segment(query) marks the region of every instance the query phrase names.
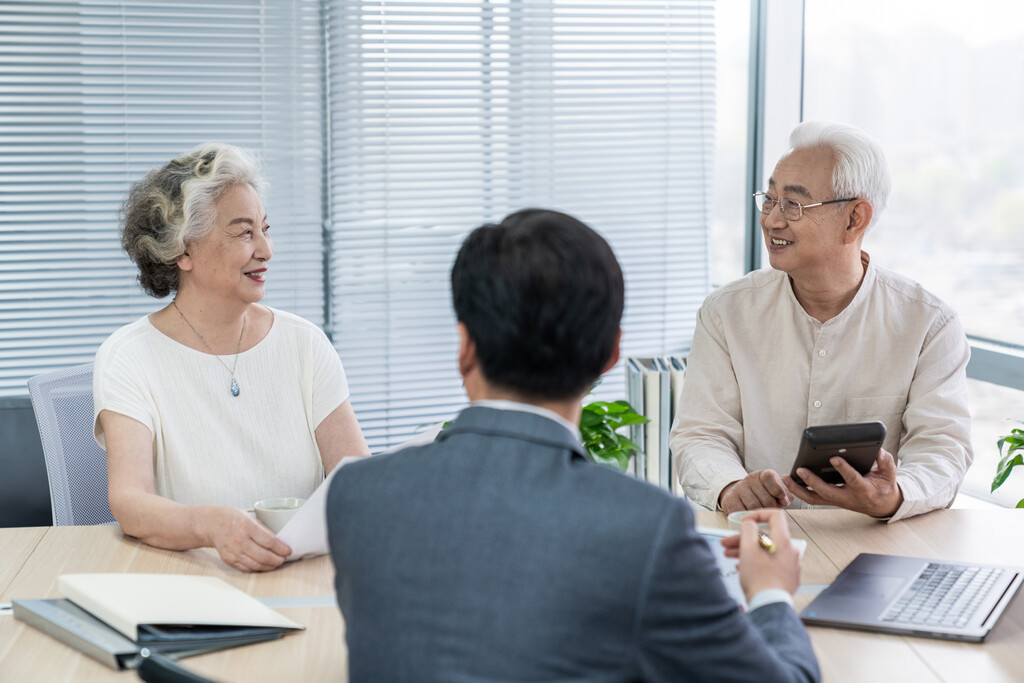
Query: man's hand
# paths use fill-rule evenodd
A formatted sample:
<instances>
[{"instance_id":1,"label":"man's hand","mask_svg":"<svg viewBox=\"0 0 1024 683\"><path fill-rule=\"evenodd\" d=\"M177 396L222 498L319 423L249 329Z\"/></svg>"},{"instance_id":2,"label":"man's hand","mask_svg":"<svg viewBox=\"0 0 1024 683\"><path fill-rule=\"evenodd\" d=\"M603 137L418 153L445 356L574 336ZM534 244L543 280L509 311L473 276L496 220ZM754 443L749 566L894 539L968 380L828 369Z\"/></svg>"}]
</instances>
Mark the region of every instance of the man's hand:
<instances>
[{"instance_id":1,"label":"man's hand","mask_svg":"<svg viewBox=\"0 0 1024 683\"><path fill-rule=\"evenodd\" d=\"M719 505L727 514L735 511L788 506L792 501L792 496L786 488L778 473L768 468L750 473L743 479L731 483L724 488L719 497Z\"/></svg>"},{"instance_id":2,"label":"man's hand","mask_svg":"<svg viewBox=\"0 0 1024 683\"><path fill-rule=\"evenodd\" d=\"M740 534L723 539L722 543L726 557L739 558L740 582L748 602L760 591L778 587L793 595L799 586L800 572L799 550L791 544L786 514L780 510L757 510L743 518ZM775 552L770 552L759 544L757 523L766 522L771 526L767 534L775 544Z\"/></svg>"},{"instance_id":3,"label":"man's hand","mask_svg":"<svg viewBox=\"0 0 1024 683\"><path fill-rule=\"evenodd\" d=\"M859 512L876 517L888 517L893 515L903 503L903 495L897 483L897 468L893 456L882 448L873 469L862 476L842 458L837 456L830 459L830 463L843 478L845 485L839 486L828 484L805 468L798 468L797 473L812 491L798 485L787 474L784 478L785 486L793 495L810 504L835 506Z\"/></svg>"}]
</instances>

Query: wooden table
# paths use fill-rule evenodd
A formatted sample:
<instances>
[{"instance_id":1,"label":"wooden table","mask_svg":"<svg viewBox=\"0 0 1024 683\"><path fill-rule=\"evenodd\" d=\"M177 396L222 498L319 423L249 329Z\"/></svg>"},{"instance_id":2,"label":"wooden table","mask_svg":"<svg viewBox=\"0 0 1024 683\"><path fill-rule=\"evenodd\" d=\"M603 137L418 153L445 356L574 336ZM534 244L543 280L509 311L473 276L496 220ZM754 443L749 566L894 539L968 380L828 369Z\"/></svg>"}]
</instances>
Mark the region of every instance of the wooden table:
<instances>
[{"instance_id":1,"label":"wooden table","mask_svg":"<svg viewBox=\"0 0 1024 683\"><path fill-rule=\"evenodd\" d=\"M211 550L178 552L155 549L123 536L117 526L0 529L0 603L16 598L55 598L58 575L76 572L141 572L215 575L256 597L275 597L298 604L313 596L321 606L276 607L308 628L279 640L183 660L189 669L219 681L345 681L347 665L343 626L339 611L325 596L333 596L333 569L327 557L298 561L266 574L243 574L226 567ZM800 582L805 585L827 584L861 551L1024 566L1024 512L1010 509L939 511L890 525L844 510L793 510L789 514L792 536L808 540ZM994 683L1024 680L1024 599L1018 597L1005 613L986 643L972 644L813 627L808 629L826 682L945 682ZM0 681L137 681L131 673L116 672L5 614L0 617ZM727 526L723 514L698 511L697 524L721 529ZM800 594L794 599L799 610L814 596Z\"/></svg>"},{"instance_id":2,"label":"wooden table","mask_svg":"<svg viewBox=\"0 0 1024 683\"><path fill-rule=\"evenodd\" d=\"M48 527L31 527L29 528L0 528L0 595L5 595L9 586L47 532Z\"/></svg>"},{"instance_id":3,"label":"wooden table","mask_svg":"<svg viewBox=\"0 0 1024 683\"><path fill-rule=\"evenodd\" d=\"M216 576L256 597L293 598L292 603L301 603L303 598L319 596L323 606L275 607L279 611L307 627L305 631L274 641L182 660L190 670L219 681L344 681L347 676L347 662L341 615L333 600L333 567L327 556L290 563L270 573L244 574L225 566L211 549L180 552L155 549L122 535L118 526L40 528L34 536L26 529L0 530L0 603L19 598L58 598L57 581L60 574L86 572L118 572L196 574ZM0 616L0 681L56 681L79 682L139 680L133 673L117 672L9 616ZM19 568L11 567L19 561L9 556L8 536L16 543L15 552L22 559Z\"/></svg>"},{"instance_id":4,"label":"wooden table","mask_svg":"<svg viewBox=\"0 0 1024 683\"><path fill-rule=\"evenodd\" d=\"M1024 512L1011 509L972 509L940 510L891 525L845 510L790 510L789 515L792 536L809 541L802 565L801 584L829 584L858 553L865 552L993 563L1024 567ZM975 644L817 627L808 628L825 681L897 681L901 683L944 682L994 683L1024 681L1024 598L1018 596L1006 611L985 643ZM726 526L720 513L698 511L698 524L722 528ZM802 609L813 599L813 595L796 595L796 609Z\"/></svg>"}]
</instances>

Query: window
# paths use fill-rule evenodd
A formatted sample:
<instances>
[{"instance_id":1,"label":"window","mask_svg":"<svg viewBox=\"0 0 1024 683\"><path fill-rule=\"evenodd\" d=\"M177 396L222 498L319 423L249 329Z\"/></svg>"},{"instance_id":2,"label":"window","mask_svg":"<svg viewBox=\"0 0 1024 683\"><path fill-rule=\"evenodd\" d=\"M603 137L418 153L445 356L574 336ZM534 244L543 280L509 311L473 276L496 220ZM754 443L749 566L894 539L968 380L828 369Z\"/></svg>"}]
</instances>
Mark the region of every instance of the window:
<instances>
[{"instance_id":1,"label":"window","mask_svg":"<svg viewBox=\"0 0 1024 683\"><path fill-rule=\"evenodd\" d=\"M994 492L990 491L999 458L997 441L1015 428L1024 428L1024 392L1013 388L976 380L969 380L969 398L972 417L972 440L975 452L975 463L968 472L962 490L972 495L989 499L1006 506L1013 507L1019 500L1024 499L1024 473L1017 467L1004 484Z\"/></svg>"},{"instance_id":2,"label":"window","mask_svg":"<svg viewBox=\"0 0 1024 683\"><path fill-rule=\"evenodd\" d=\"M424 423L449 418L466 402L455 367L456 341L447 277L461 239L471 228L526 206L558 208L586 221L608 239L623 265L628 289L622 355L665 354L686 348L708 283L708 238L712 197L715 84L714 16L712 2L449 1L330 3L328 23L331 127L331 325L353 389L353 402L372 447L399 440ZM624 398L622 369L610 371L597 395L608 398Z\"/></svg>"},{"instance_id":3,"label":"window","mask_svg":"<svg viewBox=\"0 0 1024 683\"><path fill-rule=\"evenodd\" d=\"M91 360L99 344L116 328L160 307L135 284L135 268L119 249L115 217L129 185L146 171L203 141L222 140L261 152L271 186L267 206L276 248L266 302L320 323L334 341L348 372L354 408L374 449L402 440L422 424L452 416L465 402L455 365L456 341L446 278L462 236L479 224L529 205L571 212L597 228L612 244L627 274L624 355L672 354L687 348L709 280L708 236L713 198L716 81L715 6L713 0L592 2L574 0L320 1L219 0L202 3L82 0L58 4L5 3L0 11L0 202L0 397L25 397L27 378L41 371ZM601 398L623 397L623 370L615 369L597 391Z\"/></svg>"},{"instance_id":4,"label":"window","mask_svg":"<svg viewBox=\"0 0 1024 683\"><path fill-rule=\"evenodd\" d=\"M876 230L865 238L865 248L877 263L915 278L957 309L968 335L1019 345L1024 343L1024 298L1017 296L1020 264L1024 258L1024 138L1019 130L1024 98L1024 7L996 0L981 0L967 4L947 3L937 12L934 3L918 0L896 3L874 0L859 3L856 11L820 0L806 3L804 117L846 120L877 136L886 150L893 173L893 191L888 208ZM1015 426L1007 419L1024 420L1019 392L971 381L976 459L963 490L986 496L996 463L995 437ZM1020 353L1006 349L1005 363L1018 363Z\"/></svg>"},{"instance_id":5,"label":"window","mask_svg":"<svg viewBox=\"0 0 1024 683\"><path fill-rule=\"evenodd\" d=\"M0 397L27 396L26 379L40 371L91 361L99 344L116 328L161 307L137 286L135 267L120 250L116 215L129 185L151 168L205 141L218 140L250 147L262 152L271 188L267 209L277 245L266 302L323 322L322 248L322 49L319 2L105 2L95 0L59 4L0 4L0 217Z\"/></svg>"},{"instance_id":6,"label":"window","mask_svg":"<svg viewBox=\"0 0 1024 683\"><path fill-rule=\"evenodd\" d=\"M750 192L747 187L749 97L751 26L751 2L733 1L715 4L716 65L717 87L715 158L714 171L714 199L710 237L711 275L712 286L719 286L743 276L745 271L745 245L744 236Z\"/></svg>"}]
</instances>

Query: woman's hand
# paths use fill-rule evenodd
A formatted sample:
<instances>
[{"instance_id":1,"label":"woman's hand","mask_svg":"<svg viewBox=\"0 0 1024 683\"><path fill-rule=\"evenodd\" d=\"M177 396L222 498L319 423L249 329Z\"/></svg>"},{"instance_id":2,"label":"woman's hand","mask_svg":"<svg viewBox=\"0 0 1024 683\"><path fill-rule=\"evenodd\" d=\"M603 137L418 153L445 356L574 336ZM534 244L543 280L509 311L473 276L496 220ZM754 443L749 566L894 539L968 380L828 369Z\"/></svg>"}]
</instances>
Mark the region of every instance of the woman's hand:
<instances>
[{"instance_id":1,"label":"woman's hand","mask_svg":"<svg viewBox=\"0 0 1024 683\"><path fill-rule=\"evenodd\" d=\"M201 547L214 547L225 564L245 572L266 571L279 567L291 553L291 549L264 526L240 509L213 505L184 505L158 495L154 491L152 436L148 427L129 417L104 410L99 417L106 435L107 445L109 502L112 513L126 535L133 536L153 546L176 550L183 550Z\"/></svg>"},{"instance_id":2,"label":"woman's hand","mask_svg":"<svg viewBox=\"0 0 1024 683\"><path fill-rule=\"evenodd\" d=\"M202 520L200 524L204 527L198 533L207 539L206 545L214 548L225 563L243 572L268 571L276 568L282 564L291 553L291 549L272 532L259 522L241 510L228 507L212 506L203 508L198 517Z\"/></svg>"}]
</instances>

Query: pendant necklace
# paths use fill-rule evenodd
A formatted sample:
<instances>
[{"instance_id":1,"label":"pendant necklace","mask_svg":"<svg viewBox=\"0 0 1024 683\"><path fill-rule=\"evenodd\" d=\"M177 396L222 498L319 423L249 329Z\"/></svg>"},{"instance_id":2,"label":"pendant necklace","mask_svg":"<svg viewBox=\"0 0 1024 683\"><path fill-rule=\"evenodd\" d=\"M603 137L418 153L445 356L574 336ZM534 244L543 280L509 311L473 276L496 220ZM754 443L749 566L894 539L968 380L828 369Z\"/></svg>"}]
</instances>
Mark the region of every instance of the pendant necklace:
<instances>
[{"instance_id":1,"label":"pendant necklace","mask_svg":"<svg viewBox=\"0 0 1024 683\"><path fill-rule=\"evenodd\" d=\"M182 319L186 324L196 335L208 350L221 364L231 374L231 380L230 391L232 396L237 397L240 393L240 388L235 375L235 367L236 369L242 339L244 335L246 316L243 316L242 330L240 334L236 351L233 367L229 368L219 355L215 354L212 349L203 337L198 331L187 319L177 305L176 299L172 299L172 304Z\"/></svg>"}]
</instances>

